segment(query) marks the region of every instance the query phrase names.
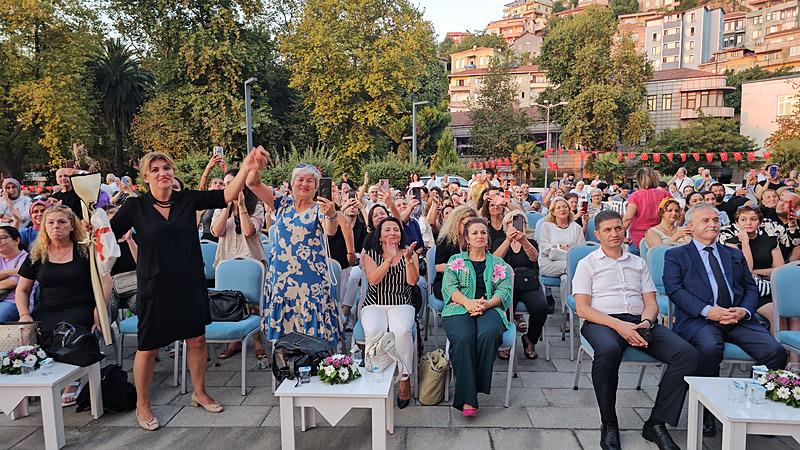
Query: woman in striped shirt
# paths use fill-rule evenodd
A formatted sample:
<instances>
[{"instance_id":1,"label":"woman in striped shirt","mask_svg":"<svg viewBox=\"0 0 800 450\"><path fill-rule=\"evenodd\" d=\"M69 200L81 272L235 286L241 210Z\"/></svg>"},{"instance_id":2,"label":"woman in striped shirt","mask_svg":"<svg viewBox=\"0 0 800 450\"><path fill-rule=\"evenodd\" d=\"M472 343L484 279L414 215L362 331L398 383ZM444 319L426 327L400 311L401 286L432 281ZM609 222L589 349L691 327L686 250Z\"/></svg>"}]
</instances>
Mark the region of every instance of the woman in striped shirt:
<instances>
[{"instance_id":1,"label":"woman in striped shirt","mask_svg":"<svg viewBox=\"0 0 800 450\"><path fill-rule=\"evenodd\" d=\"M400 409L404 408L410 403L411 393L409 376L412 370L413 346L412 331L415 324L415 311L411 301L412 289L419 279L419 269L413 243L405 249L400 247L404 241L403 226L399 220L388 216L376 228L372 246L363 257L363 265L369 286L360 315L368 348L386 329L395 335L397 351L402 363L400 387L397 400Z\"/></svg>"}]
</instances>

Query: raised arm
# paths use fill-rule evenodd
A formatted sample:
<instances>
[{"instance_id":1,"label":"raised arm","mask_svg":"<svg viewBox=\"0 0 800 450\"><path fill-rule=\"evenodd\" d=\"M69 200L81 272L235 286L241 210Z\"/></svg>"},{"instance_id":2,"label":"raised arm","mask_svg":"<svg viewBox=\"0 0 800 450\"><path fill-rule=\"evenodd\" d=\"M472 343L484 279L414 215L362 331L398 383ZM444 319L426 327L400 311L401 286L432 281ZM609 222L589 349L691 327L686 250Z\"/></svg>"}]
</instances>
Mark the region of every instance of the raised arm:
<instances>
[{"instance_id":1,"label":"raised arm","mask_svg":"<svg viewBox=\"0 0 800 450\"><path fill-rule=\"evenodd\" d=\"M224 195L227 204L238 199L238 197L251 173L256 173L258 177L269 159L269 155L260 145L258 148L254 148L245 158L238 173L233 180L230 181L225 188Z\"/></svg>"}]
</instances>

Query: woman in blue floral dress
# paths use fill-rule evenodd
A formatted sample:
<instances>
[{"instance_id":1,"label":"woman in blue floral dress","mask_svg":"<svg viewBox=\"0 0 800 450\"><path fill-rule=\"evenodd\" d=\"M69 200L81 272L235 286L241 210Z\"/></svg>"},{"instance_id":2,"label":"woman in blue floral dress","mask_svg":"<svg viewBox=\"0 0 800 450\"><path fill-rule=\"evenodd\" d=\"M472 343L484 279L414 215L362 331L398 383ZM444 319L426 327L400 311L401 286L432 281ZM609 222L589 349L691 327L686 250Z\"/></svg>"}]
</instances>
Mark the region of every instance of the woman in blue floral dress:
<instances>
[{"instance_id":1,"label":"woman in blue floral dress","mask_svg":"<svg viewBox=\"0 0 800 450\"><path fill-rule=\"evenodd\" d=\"M288 333L297 332L322 338L336 349L342 339L342 330L337 306L331 294L332 290L326 245L324 234L334 234L342 218L336 210L333 202L323 198L314 199L321 174L315 167L301 164L292 173L290 186L292 194L273 199L273 189L261 183L256 175L248 179L248 185L266 205L276 207L276 232L268 275L268 300L262 323L269 340L276 340Z\"/></svg>"}]
</instances>

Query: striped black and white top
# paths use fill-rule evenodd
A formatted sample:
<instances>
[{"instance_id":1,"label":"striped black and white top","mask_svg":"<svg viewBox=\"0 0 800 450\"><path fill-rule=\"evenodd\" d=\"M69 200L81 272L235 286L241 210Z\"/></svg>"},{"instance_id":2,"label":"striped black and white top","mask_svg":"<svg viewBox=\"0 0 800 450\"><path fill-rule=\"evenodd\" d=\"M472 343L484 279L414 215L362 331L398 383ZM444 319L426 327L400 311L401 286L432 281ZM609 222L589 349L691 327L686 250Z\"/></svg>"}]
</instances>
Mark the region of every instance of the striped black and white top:
<instances>
[{"instance_id":1,"label":"striped black and white top","mask_svg":"<svg viewBox=\"0 0 800 450\"><path fill-rule=\"evenodd\" d=\"M364 306L373 305L391 306L411 304L411 293L412 286L408 285L406 281L406 263L403 257L399 263L391 267L381 281L376 285L368 285ZM384 262L382 252L374 250L369 250L368 255L379 265Z\"/></svg>"}]
</instances>

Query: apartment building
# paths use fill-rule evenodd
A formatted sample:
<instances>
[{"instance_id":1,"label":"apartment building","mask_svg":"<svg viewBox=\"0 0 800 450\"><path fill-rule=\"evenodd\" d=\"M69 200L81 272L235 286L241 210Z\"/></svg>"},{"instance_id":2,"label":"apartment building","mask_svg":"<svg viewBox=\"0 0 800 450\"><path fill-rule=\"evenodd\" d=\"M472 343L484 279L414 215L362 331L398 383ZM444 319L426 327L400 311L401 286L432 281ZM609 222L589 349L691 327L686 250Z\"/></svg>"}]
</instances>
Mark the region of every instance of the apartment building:
<instances>
[{"instance_id":1,"label":"apartment building","mask_svg":"<svg viewBox=\"0 0 800 450\"><path fill-rule=\"evenodd\" d=\"M531 18L535 19L540 18L545 18L551 14L553 9L553 0L519 0L504 5L503 12L504 18Z\"/></svg>"},{"instance_id":2,"label":"apartment building","mask_svg":"<svg viewBox=\"0 0 800 450\"><path fill-rule=\"evenodd\" d=\"M735 89L726 85L726 76L693 69L680 68L656 71L652 79L646 84L647 94L645 107L649 114L657 132L667 129L681 127L702 116L729 118L734 117L734 109L724 105L724 93Z\"/></svg>"},{"instance_id":3,"label":"apartment building","mask_svg":"<svg viewBox=\"0 0 800 450\"><path fill-rule=\"evenodd\" d=\"M746 32L745 28L746 20L746 13L742 11L738 11L725 14L723 29L723 40L722 47L723 49L734 48L743 48L745 45L745 36Z\"/></svg>"},{"instance_id":4,"label":"apartment building","mask_svg":"<svg viewBox=\"0 0 800 450\"><path fill-rule=\"evenodd\" d=\"M474 68L465 70L455 71L449 75L449 93L450 99L449 108L450 112L462 112L470 110L470 103L477 101L477 94L483 80L488 71L488 67ZM514 81L518 87L517 100L519 108L528 108L532 106L538 96L549 84L545 72L535 65L514 67L509 71Z\"/></svg>"},{"instance_id":5,"label":"apartment building","mask_svg":"<svg viewBox=\"0 0 800 450\"><path fill-rule=\"evenodd\" d=\"M798 102L798 83L800 83L800 76L795 75L747 82L742 84L741 124L739 133L754 139L759 148L764 148L764 142L777 128L776 119L783 116L797 113L800 106Z\"/></svg>"},{"instance_id":6,"label":"apartment building","mask_svg":"<svg viewBox=\"0 0 800 450\"><path fill-rule=\"evenodd\" d=\"M753 50L757 50L759 46L764 45L766 35L772 34L793 29L798 28L800 18L798 14L798 0L753 0L747 5L754 10L746 13L746 24L745 47Z\"/></svg>"},{"instance_id":7,"label":"apartment building","mask_svg":"<svg viewBox=\"0 0 800 450\"><path fill-rule=\"evenodd\" d=\"M648 58L652 61L655 70L666 70L683 68L696 69L703 63L711 59L714 53L722 47L722 35L724 16L722 9L709 10L704 6L680 12L664 14L646 22L645 46Z\"/></svg>"},{"instance_id":8,"label":"apartment building","mask_svg":"<svg viewBox=\"0 0 800 450\"><path fill-rule=\"evenodd\" d=\"M657 12L642 12L625 15L620 15L618 18L618 28L617 35L620 36L624 33L630 34L630 35L636 46L638 52L645 52L646 22L661 15Z\"/></svg>"},{"instance_id":9,"label":"apartment building","mask_svg":"<svg viewBox=\"0 0 800 450\"><path fill-rule=\"evenodd\" d=\"M518 38L510 45L510 49L517 55L527 54L531 56L537 56L541 53L541 49L543 42L543 37L540 33L538 34L527 32Z\"/></svg>"},{"instance_id":10,"label":"apartment building","mask_svg":"<svg viewBox=\"0 0 800 450\"><path fill-rule=\"evenodd\" d=\"M451 73L456 73L471 69L484 69L489 67L493 58L499 54L498 50L494 48L482 47L472 47L474 48L463 51L450 54Z\"/></svg>"},{"instance_id":11,"label":"apartment building","mask_svg":"<svg viewBox=\"0 0 800 450\"><path fill-rule=\"evenodd\" d=\"M490 22L487 26L485 30L487 34L497 35L501 37L510 45L516 40L522 36L527 32L535 30L534 20L527 18L508 18Z\"/></svg>"},{"instance_id":12,"label":"apartment building","mask_svg":"<svg viewBox=\"0 0 800 450\"><path fill-rule=\"evenodd\" d=\"M756 55L754 51L744 48L727 48L715 52L710 60L704 63L699 65L699 70L719 74L724 74L728 69L736 73L756 66Z\"/></svg>"},{"instance_id":13,"label":"apartment building","mask_svg":"<svg viewBox=\"0 0 800 450\"><path fill-rule=\"evenodd\" d=\"M639 11L645 12L658 11L671 11L675 9L680 5L680 0L639 0Z\"/></svg>"},{"instance_id":14,"label":"apartment building","mask_svg":"<svg viewBox=\"0 0 800 450\"><path fill-rule=\"evenodd\" d=\"M800 67L800 28L795 28L768 34L764 38L763 44L756 47L755 53L756 57L756 64L766 70L773 71L785 67Z\"/></svg>"},{"instance_id":15,"label":"apartment building","mask_svg":"<svg viewBox=\"0 0 800 450\"><path fill-rule=\"evenodd\" d=\"M449 32L445 34L445 39L449 39L456 45L457 45L463 41L466 37L472 36L472 33L466 32Z\"/></svg>"}]
</instances>

